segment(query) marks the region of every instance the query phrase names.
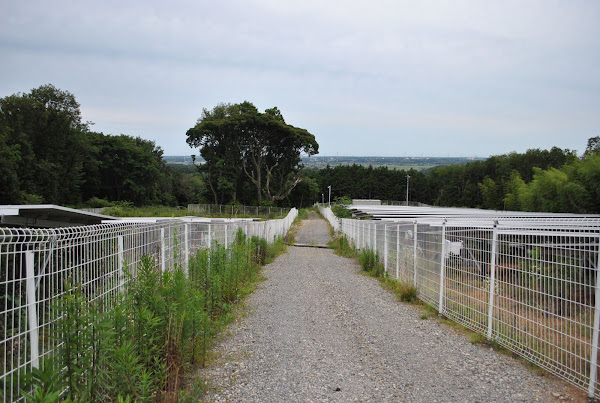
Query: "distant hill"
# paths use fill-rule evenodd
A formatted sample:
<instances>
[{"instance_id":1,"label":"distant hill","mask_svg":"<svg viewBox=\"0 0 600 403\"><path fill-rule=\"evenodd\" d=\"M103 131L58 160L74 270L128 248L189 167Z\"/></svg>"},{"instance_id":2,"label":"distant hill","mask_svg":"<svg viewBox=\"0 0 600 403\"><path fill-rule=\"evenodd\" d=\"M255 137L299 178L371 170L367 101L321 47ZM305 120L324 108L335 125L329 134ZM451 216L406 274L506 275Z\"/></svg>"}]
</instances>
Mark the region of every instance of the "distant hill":
<instances>
[{"instance_id":1,"label":"distant hill","mask_svg":"<svg viewBox=\"0 0 600 403\"><path fill-rule=\"evenodd\" d=\"M350 165L355 164L365 166L371 165L374 167L385 166L389 168L402 169L409 170L407 169L423 170L438 166L446 165L461 164L477 160L484 160L487 158L471 157L381 157L335 156L312 156L312 157L302 157L303 162L307 168L324 168L328 165L332 167L339 165ZM192 160L191 155L183 156L162 156L167 164L180 165L192 165ZM197 156L196 163L200 164L204 162L203 157Z\"/></svg>"},{"instance_id":2,"label":"distant hill","mask_svg":"<svg viewBox=\"0 0 600 403\"><path fill-rule=\"evenodd\" d=\"M334 156L314 156L303 158L303 162L307 168L324 168L328 165L332 167L339 165L350 165L354 164L358 165L367 166L371 165L374 167L384 166L395 169L407 169L423 170L438 166L446 165L461 164L478 160L484 160L487 158L473 157L374 157Z\"/></svg>"},{"instance_id":3,"label":"distant hill","mask_svg":"<svg viewBox=\"0 0 600 403\"><path fill-rule=\"evenodd\" d=\"M191 155L186 155L184 156L163 156L163 158L167 164L181 164L185 165L192 164L192 159ZM200 156L196 156L196 163L200 163L204 162L204 159Z\"/></svg>"}]
</instances>

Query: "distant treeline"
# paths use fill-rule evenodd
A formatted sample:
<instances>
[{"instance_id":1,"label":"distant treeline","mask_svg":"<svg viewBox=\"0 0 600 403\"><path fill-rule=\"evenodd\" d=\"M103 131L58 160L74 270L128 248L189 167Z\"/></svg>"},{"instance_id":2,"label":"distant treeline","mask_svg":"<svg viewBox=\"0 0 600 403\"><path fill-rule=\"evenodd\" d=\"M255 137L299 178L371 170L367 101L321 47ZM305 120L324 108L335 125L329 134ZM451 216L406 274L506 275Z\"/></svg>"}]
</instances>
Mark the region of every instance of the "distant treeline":
<instances>
[{"instance_id":1,"label":"distant treeline","mask_svg":"<svg viewBox=\"0 0 600 403\"><path fill-rule=\"evenodd\" d=\"M575 152L554 147L550 150L531 149L526 152L495 156L483 161L476 161L464 164L437 167L421 172L389 169L385 167L339 166L306 172L316 184L327 200L327 186L332 185L332 197L347 196L353 198L391 200L406 200L406 175L410 175L409 200L433 205L453 207L470 207L502 210L589 213L600 213L600 137L589 138L586 151L580 159Z\"/></svg>"},{"instance_id":2,"label":"distant treeline","mask_svg":"<svg viewBox=\"0 0 600 403\"><path fill-rule=\"evenodd\" d=\"M357 165L378 167L379 166L386 166L390 168L422 170L438 166L461 164L477 160L485 160L485 158L475 157L398 157L354 156L320 156L305 157L301 160L307 168L325 168L328 164L331 168L340 165Z\"/></svg>"}]
</instances>

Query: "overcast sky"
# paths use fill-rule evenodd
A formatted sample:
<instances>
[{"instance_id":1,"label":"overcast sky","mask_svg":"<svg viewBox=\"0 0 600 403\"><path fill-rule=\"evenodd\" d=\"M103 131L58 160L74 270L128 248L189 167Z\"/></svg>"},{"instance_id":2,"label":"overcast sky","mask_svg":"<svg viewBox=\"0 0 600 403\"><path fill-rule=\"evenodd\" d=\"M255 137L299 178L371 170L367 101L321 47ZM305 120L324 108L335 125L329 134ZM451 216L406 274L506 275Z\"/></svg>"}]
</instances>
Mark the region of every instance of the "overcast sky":
<instances>
[{"instance_id":1,"label":"overcast sky","mask_svg":"<svg viewBox=\"0 0 600 403\"><path fill-rule=\"evenodd\" d=\"M153 140L165 150L165 155L188 155L195 152L186 145L186 130L193 126L203 110L221 103L253 102L261 111L277 105L287 122L315 134L322 155L391 156L483 156L555 146L583 151L588 138L600 135L600 1L378 1L277 0L217 1L130 1L2 0L0 4L0 98L50 83L74 94L81 105L83 119L95 123L92 129L109 134L127 134Z\"/></svg>"}]
</instances>

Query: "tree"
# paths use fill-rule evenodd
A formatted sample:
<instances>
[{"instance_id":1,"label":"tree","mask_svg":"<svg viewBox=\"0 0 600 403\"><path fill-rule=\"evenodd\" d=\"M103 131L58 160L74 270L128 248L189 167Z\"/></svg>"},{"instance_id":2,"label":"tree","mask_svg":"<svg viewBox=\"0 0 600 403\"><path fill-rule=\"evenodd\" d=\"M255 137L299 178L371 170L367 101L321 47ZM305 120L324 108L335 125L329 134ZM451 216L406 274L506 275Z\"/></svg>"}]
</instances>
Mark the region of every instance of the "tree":
<instances>
[{"instance_id":1,"label":"tree","mask_svg":"<svg viewBox=\"0 0 600 403\"><path fill-rule=\"evenodd\" d=\"M503 205L502 189L501 185L493 180L488 176L486 176L483 181L484 182L479 183L479 188L481 192L483 200L483 204L482 207L487 209L502 210L504 206Z\"/></svg>"},{"instance_id":2,"label":"tree","mask_svg":"<svg viewBox=\"0 0 600 403\"><path fill-rule=\"evenodd\" d=\"M231 124L233 119L239 114L239 110L234 105L226 104L219 104L211 110L203 109L202 115L195 126L187 131L187 143L192 147L199 147L201 156L205 160L204 164L199 165L199 170L206 174L207 184L213 196L214 203L223 204L229 200L236 200L237 196L238 180L242 173L241 169L241 159L238 146L238 134L235 127Z\"/></svg>"},{"instance_id":3,"label":"tree","mask_svg":"<svg viewBox=\"0 0 600 403\"><path fill-rule=\"evenodd\" d=\"M18 180L20 191L18 195L13 195L14 202L27 202L27 200L35 200L53 203L72 204L80 201L79 187L82 182L82 166L85 156L83 146L83 137L87 131L87 124L82 123L79 106L73 94L58 89L50 84L31 90L30 94L16 94L0 99L0 127L5 127L3 140L7 147L13 149L12 154L18 153Z\"/></svg>"},{"instance_id":4,"label":"tree","mask_svg":"<svg viewBox=\"0 0 600 403\"><path fill-rule=\"evenodd\" d=\"M600 136L594 136L596 137L589 138L587 142L586 152L585 150L584 156L587 156L595 154L600 154Z\"/></svg>"},{"instance_id":5,"label":"tree","mask_svg":"<svg viewBox=\"0 0 600 403\"><path fill-rule=\"evenodd\" d=\"M5 126L0 126L0 172L2 173L0 176L0 204L11 204L18 203L20 198L19 176L18 171L21 157L20 152L20 148L18 144L10 144L10 129Z\"/></svg>"},{"instance_id":6,"label":"tree","mask_svg":"<svg viewBox=\"0 0 600 403\"><path fill-rule=\"evenodd\" d=\"M194 127L187 131L187 143L192 147L199 147L201 155L206 161L201 169L207 173L209 186L216 202L220 199L224 203L224 195L228 194L230 199L235 200L238 191L244 187L244 183L248 181L254 186L256 199L259 203L264 199L271 202L284 199L302 180L300 173L303 167L300 154L313 155L318 153L318 145L313 135L306 130L286 124L281 112L275 107L260 113L252 103L246 101L240 104L219 104L211 111L204 109L202 116Z\"/></svg>"},{"instance_id":7,"label":"tree","mask_svg":"<svg viewBox=\"0 0 600 403\"><path fill-rule=\"evenodd\" d=\"M100 163L98 174L100 178L100 188L98 197L105 198L111 201L118 201L123 200L130 201L137 205L167 203L171 202L169 192L161 191L161 186L164 186L165 176L168 175L165 164L162 158L163 151L151 141L124 135L116 136L109 136L101 135L98 139L100 143L98 148L99 152L98 158Z\"/></svg>"}]
</instances>

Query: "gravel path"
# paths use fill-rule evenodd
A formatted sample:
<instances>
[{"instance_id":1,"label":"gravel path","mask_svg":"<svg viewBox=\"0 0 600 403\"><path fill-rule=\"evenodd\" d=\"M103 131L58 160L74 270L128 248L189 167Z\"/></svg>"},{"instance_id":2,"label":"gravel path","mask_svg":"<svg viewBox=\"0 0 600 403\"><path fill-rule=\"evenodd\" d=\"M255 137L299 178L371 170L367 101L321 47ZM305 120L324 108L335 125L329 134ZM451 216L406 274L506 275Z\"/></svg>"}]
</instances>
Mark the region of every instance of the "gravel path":
<instances>
[{"instance_id":1,"label":"gravel path","mask_svg":"<svg viewBox=\"0 0 600 403\"><path fill-rule=\"evenodd\" d=\"M377 280L358 274L361 268L352 260L340 257L325 249L289 247L287 252L263 270L266 279L247 300L248 316L243 315L231 326L230 333L215 349L222 354L211 366L198 374L208 380L211 389L204 399L219 402L352 402L420 401L424 402L473 401L585 401L585 395L553 377L537 375L517 360L480 345L473 345L461 334L434 319L422 320L420 309L396 301L393 295L381 288ZM329 239L327 223L313 215L300 228L297 238L305 243L326 243Z\"/></svg>"},{"instance_id":2,"label":"gravel path","mask_svg":"<svg viewBox=\"0 0 600 403\"><path fill-rule=\"evenodd\" d=\"M311 211L309 213L309 219L304 221L300 231L295 235L295 244L321 246L326 246L331 240L328 227L325 221L319 218L319 217L315 212Z\"/></svg>"}]
</instances>

